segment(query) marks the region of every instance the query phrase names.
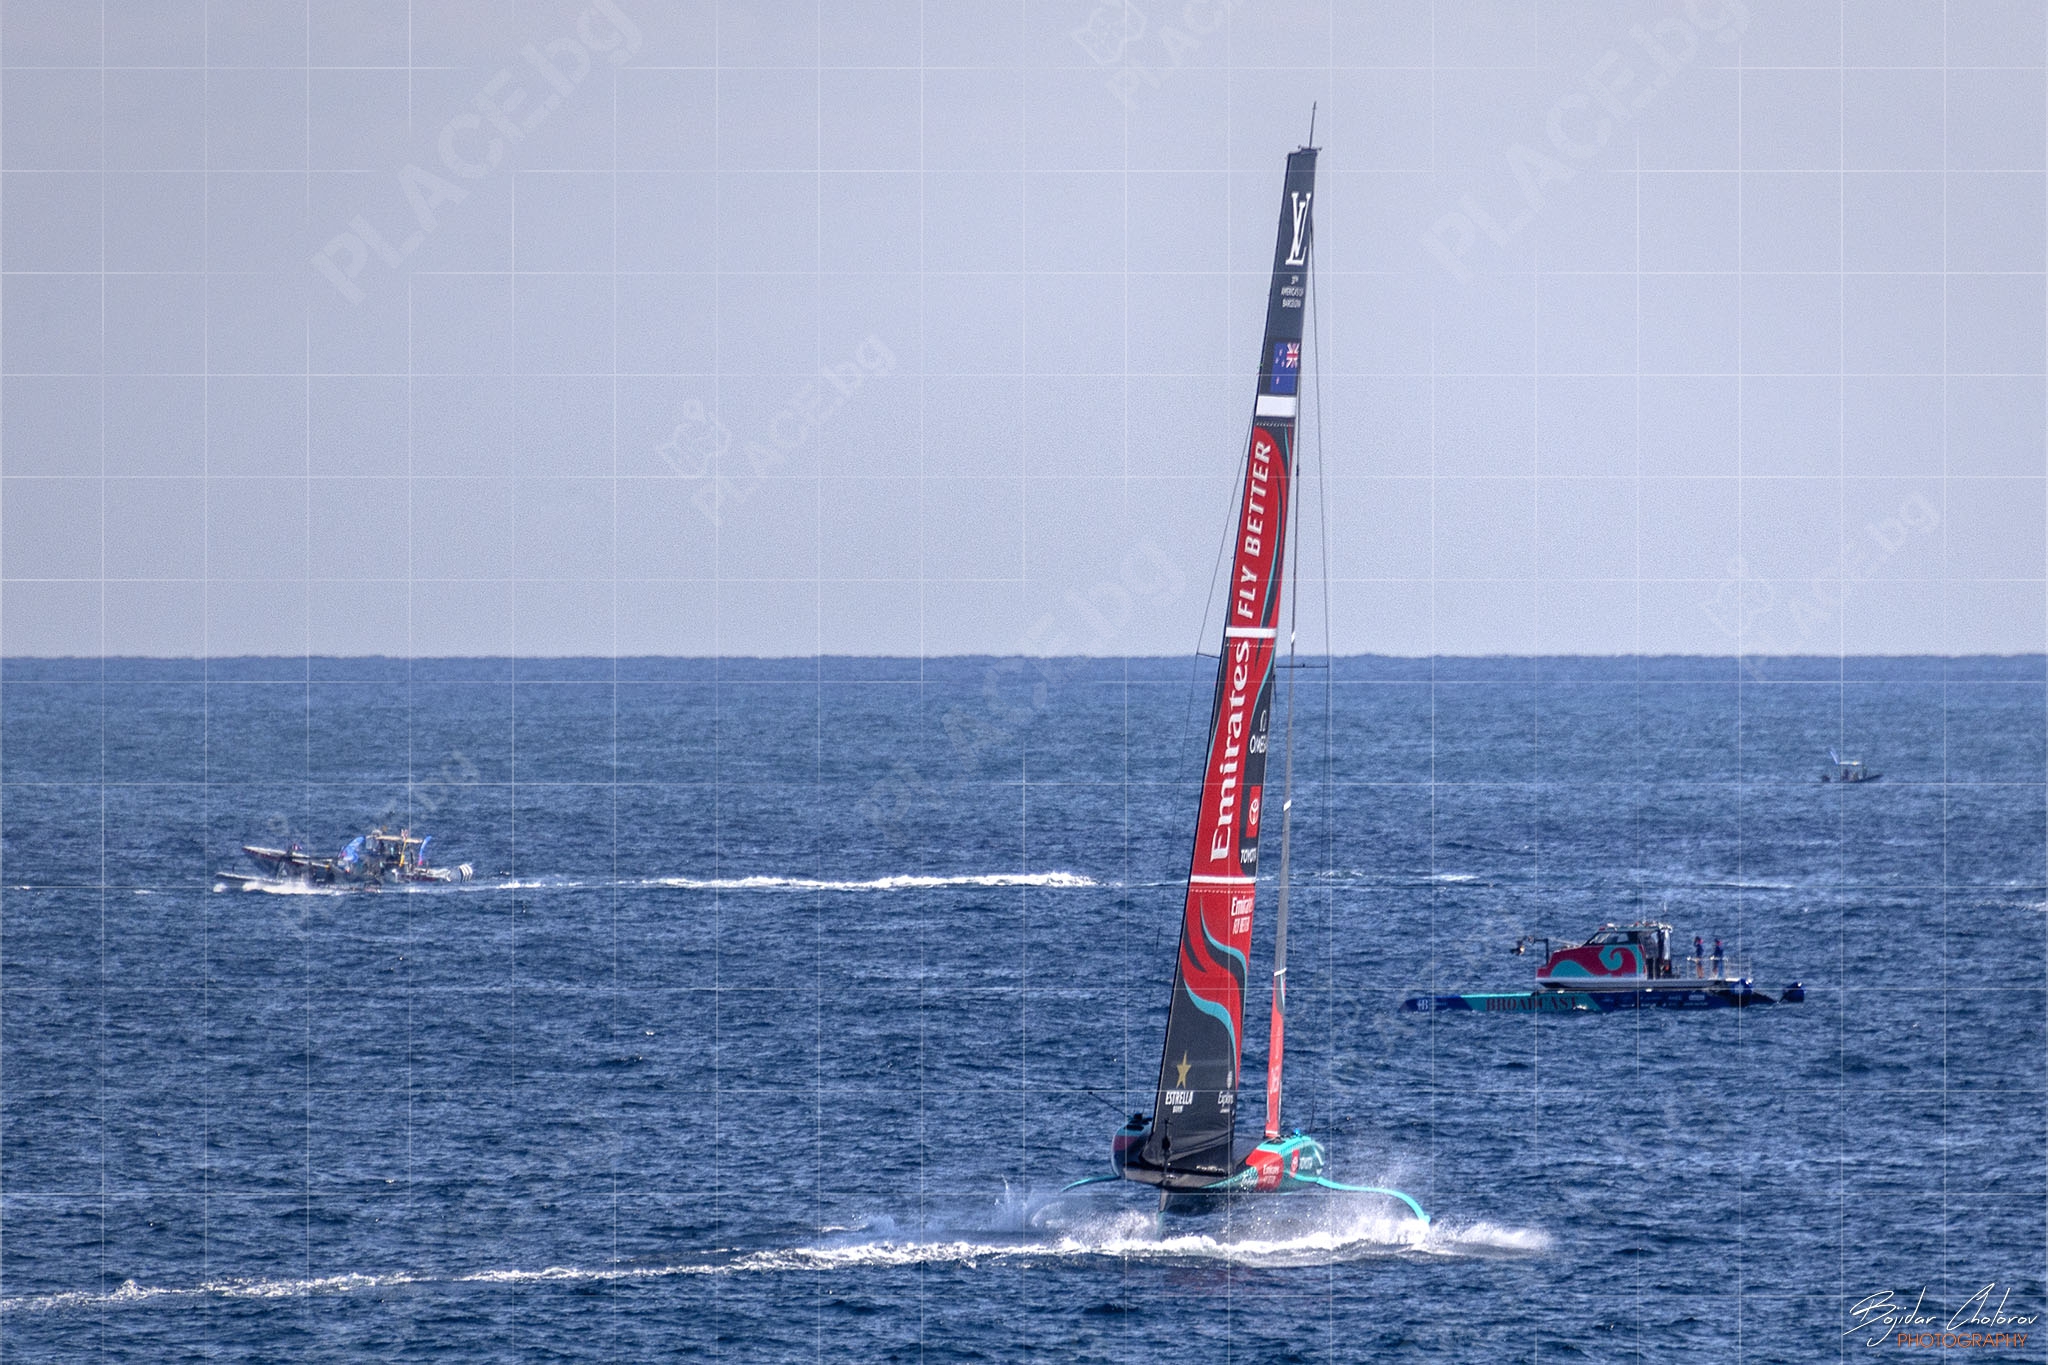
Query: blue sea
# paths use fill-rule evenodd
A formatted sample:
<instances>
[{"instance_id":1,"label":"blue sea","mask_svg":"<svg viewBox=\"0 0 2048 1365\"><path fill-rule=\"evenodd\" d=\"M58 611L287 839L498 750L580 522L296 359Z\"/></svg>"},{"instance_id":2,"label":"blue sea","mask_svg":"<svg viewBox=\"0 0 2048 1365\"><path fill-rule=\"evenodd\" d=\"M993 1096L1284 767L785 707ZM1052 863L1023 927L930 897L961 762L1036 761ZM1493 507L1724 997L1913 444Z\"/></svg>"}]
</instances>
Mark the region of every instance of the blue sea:
<instances>
[{"instance_id":1,"label":"blue sea","mask_svg":"<svg viewBox=\"0 0 2048 1365\"><path fill-rule=\"evenodd\" d=\"M1136 1186L1061 1187L1106 1169L1110 1131L1153 1096L1213 660L7 660L0 696L0 1354L23 1360L1699 1361L1895 1358L1897 1330L2027 1333L1964 1359L2048 1359L2048 869L2048 684L2034 659L1340 659L1296 668L1287 1118L1324 1142L1337 1180L1404 1187L1433 1213L1427 1230L1376 1195L1290 1195L1211 1218L1160 1218ZM1567 1017L1402 1014L1409 993L1529 987L1538 958L1509 952L1523 934L1565 939L1642 916L1724 943L1766 994L1803 981L1807 1003L1737 1011ZM435 835L435 860L474 866L472 882L376 892L238 890L243 842L334 850L379 822ZM1883 775L1856 788L1818 781L1832 746ZM1248 1068L1264 1064L1264 984L1249 1002ZM1254 980L1270 954L1272 885L1263 886Z\"/></svg>"}]
</instances>

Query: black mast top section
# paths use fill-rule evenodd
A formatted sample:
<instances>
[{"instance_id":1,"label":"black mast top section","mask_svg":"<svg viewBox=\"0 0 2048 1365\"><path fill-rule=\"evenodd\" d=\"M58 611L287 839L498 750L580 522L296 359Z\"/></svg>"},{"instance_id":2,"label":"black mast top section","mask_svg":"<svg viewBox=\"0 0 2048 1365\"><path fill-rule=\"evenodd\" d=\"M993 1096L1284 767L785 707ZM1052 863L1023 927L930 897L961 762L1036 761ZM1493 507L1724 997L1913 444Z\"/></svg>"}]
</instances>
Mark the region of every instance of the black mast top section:
<instances>
[{"instance_id":1,"label":"black mast top section","mask_svg":"<svg viewBox=\"0 0 2048 1365\"><path fill-rule=\"evenodd\" d=\"M1307 271L1312 237L1311 207L1318 149L1306 146L1288 156L1275 249L1258 388L1259 395L1293 394L1298 369L1283 369L1284 388L1276 390L1273 385L1277 343L1292 343L1297 351L1304 334Z\"/></svg>"}]
</instances>

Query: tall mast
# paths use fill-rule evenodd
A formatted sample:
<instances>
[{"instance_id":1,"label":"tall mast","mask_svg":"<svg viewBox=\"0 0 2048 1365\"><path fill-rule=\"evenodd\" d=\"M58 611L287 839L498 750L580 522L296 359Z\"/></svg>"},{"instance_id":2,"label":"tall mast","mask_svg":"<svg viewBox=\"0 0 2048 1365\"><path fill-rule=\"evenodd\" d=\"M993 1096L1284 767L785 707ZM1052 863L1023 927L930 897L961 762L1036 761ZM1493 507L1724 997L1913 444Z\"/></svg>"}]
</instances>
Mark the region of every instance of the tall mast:
<instances>
[{"instance_id":1,"label":"tall mast","mask_svg":"<svg viewBox=\"0 0 2048 1365\"><path fill-rule=\"evenodd\" d=\"M1207 753L1153 1124L1125 1172L1170 1188L1199 1188L1231 1173L1236 1165L1235 1128L1265 769L1274 695L1273 679L1293 472L1316 151L1306 146L1288 157L1276 238L1254 408L1235 535Z\"/></svg>"},{"instance_id":2,"label":"tall mast","mask_svg":"<svg viewBox=\"0 0 2048 1365\"><path fill-rule=\"evenodd\" d=\"M1281 1129L1282 1071L1287 963L1287 938L1290 879L1291 803L1293 757L1294 682L1294 634L1291 622L1287 698L1287 719L1284 743L1282 831L1275 928L1275 944L1267 1076L1265 1137L1278 1139Z\"/></svg>"},{"instance_id":3,"label":"tall mast","mask_svg":"<svg viewBox=\"0 0 2048 1365\"><path fill-rule=\"evenodd\" d=\"M1276 1139L1281 1135L1282 1080L1286 999L1288 914L1289 908L1293 748L1295 636L1292 615L1290 611L1289 669L1287 679L1287 719L1284 743L1282 829L1275 926L1275 942L1267 1075L1265 1138ZM1309 144L1312 148L1316 105L1312 103Z\"/></svg>"}]
</instances>

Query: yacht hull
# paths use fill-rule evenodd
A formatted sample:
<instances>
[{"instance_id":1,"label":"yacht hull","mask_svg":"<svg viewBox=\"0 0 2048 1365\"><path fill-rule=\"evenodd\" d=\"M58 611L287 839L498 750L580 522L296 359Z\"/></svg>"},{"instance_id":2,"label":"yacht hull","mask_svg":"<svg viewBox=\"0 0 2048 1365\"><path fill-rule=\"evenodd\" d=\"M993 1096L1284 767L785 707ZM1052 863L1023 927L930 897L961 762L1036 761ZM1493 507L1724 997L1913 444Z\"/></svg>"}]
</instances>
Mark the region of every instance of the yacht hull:
<instances>
[{"instance_id":1,"label":"yacht hull","mask_svg":"<svg viewBox=\"0 0 2048 1365\"><path fill-rule=\"evenodd\" d=\"M1440 994L1410 997L1402 1003L1403 1011L1419 1013L1464 1012L1507 1013L1610 1013L1654 1008L1689 1011L1741 1008L1779 1003L1769 995L1741 982L1720 983L1702 982L1696 986L1601 990L1541 990L1517 992Z\"/></svg>"}]
</instances>

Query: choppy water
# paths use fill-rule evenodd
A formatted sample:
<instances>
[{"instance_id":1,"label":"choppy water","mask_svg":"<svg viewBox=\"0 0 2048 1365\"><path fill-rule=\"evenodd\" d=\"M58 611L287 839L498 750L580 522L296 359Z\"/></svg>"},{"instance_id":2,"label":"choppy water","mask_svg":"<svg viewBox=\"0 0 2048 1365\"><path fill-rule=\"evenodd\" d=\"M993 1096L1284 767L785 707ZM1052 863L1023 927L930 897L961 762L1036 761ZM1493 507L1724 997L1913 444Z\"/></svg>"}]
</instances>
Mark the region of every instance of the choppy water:
<instances>
[{"instance_id":1,"label":"choppy water","mask_svg":"<svg viewBox=\"0 0 2048 1365\"><path fill-rule=\"evenodd\" d=\"M367 1358L1802 1360L1867 1357L1850 1308L1877 1290L1952 1310L1987 1282L2020 1314L2048 1309L2047 695L2033 660L1338 661L1326 746L1324 670L1300 673L1288 1112L1327 1144L1337 1178L1410 1188L1437 1216L1426 1234L1371 1196L1302 1197L1223 1220L1157 1222L1136 1188L1058 1189L1102 1168L1117 1111L1150 1106L1208 665L1182 661L415 662L308 660L7 662L0 716L0 1351L20 1359ZM1409 991L1526 986L1535 960L1507 955L1513 939L1654 913L1727 944L1767 992L1803 979L1806 1006L1700 1016L1461 1018L1398 1014ZM479 880L406 892L254 894L223 889L244 840L337 848L379 818L410 823ZM1885 773L1863 789L1817 783L1831 744Z\"/></svg>"}]
</instances>

